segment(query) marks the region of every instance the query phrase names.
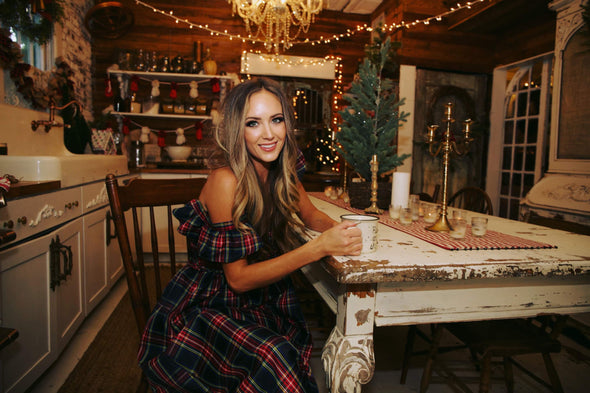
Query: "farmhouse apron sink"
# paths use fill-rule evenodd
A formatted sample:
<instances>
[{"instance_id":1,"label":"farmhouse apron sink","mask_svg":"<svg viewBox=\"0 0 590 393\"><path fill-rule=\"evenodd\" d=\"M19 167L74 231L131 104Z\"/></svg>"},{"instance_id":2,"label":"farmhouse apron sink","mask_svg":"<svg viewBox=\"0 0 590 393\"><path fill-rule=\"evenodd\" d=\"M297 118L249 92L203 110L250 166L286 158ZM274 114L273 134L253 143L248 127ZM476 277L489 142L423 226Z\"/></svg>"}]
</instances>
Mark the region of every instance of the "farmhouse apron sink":
<instances>
[{"instance_id":1,"label":"farmhouse apron sink","mask_svg":"<svg viewBox=\"0 0 590 393\"><path fill-rule=\"evenodd\" d=\"M107 173L122 175L128 173L126 156L120 155L72 155L48 156L43 155L33 156L0 156L0 175L9 174L23 181L46 181L57 180L61 182L61 187L68 187L104 179Z\"/></svg>"}]
</instances>

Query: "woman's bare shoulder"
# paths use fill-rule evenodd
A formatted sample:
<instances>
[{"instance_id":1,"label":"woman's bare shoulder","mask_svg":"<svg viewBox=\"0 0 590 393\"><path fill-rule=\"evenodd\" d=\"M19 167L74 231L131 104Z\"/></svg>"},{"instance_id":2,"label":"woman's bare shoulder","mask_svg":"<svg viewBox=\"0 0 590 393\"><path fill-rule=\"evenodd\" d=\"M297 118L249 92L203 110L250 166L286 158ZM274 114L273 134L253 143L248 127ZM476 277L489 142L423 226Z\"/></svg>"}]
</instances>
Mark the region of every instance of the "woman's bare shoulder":
<instances>
[{"instance_id":1,"label":"woman's bare shoulder","mask_svg":"<svg viewBox=\"0 0 590 393\"><path fill-rule=\"evenodd\" d=\"M223 189L231 188L235 188L237 181L236 177L229 167L223 167L214 170L209 174L207 184L212 186L215 190L219 187Z\"/></svg>"},{"instance_id":2,"label":"woman's bare shoulder","mask_svg":"<svg viewBox=\"0 0 590 393\"><path fill-rule=\"evenodd\" d=\"M218 211L220 207L222 211L231 210L237 185L237 180L234 174L229 167L223 167L212 171L209 175L206 183L199 198L202 203L206 206L209 212L213 212Z\"/></svg>"}]
</instances>

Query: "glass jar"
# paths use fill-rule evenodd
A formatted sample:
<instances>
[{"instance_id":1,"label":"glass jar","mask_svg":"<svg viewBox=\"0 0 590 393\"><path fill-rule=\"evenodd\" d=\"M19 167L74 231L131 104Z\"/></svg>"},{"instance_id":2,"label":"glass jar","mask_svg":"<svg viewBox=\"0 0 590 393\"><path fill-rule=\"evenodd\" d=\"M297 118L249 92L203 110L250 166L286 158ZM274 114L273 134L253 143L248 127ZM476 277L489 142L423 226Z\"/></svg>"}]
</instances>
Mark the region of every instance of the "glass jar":
<instances>
[{"instance_id":1,"label":"glass jar","mask_svg":"<svg viewBox=\"0 0 590 393\"><path fill-rule=\"evenodd\" d=\"M180 100L175 100L173 104L173 113L176 114L185 114L185 104Z\"/></svg>"},{"instance_id":2,"label":"glass jar","mask_svg":"<svg viewBox=\"0 0 590 393\"><path fill-rule=\"evenodd\" d=\"M129 160L130 158L130 167L135 168L140 168L145 167L145 159L144 144L140 141L131 141Z\"/></svg>"},{"instance_id":3,"label":"glass jar","mask_svg":"<svg viewBox=\"0 0 590 393\"><path fill-rule=\"evenodd\" d=\"M165 114L173 114L174 112L174 101L171 99L166 98L161 100L160 111Z\"/></svg>"},{"instance_id":4,"label":"glass jar","mask_svg":"<svg viewBox=\"0 0 590 393\"><path fill-rule=\"evenodd\" d=\"M196 115L207 115L208 111L208 100L204 97L200 96L196 98L195 105L195 111Z\"/></svg>"}]
</instances>

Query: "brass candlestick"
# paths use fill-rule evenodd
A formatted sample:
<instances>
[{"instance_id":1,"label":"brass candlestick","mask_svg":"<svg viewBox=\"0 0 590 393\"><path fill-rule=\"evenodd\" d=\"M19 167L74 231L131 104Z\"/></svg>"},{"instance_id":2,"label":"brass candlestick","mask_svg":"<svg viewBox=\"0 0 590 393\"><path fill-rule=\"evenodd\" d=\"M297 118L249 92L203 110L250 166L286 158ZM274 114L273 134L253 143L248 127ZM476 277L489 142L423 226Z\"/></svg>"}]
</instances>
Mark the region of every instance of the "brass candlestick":
<instances>
[{"instance_id":1,"label":"brass candlestick","mask_svg":"<svg viewBox=\"0 0 590 393\"><path fill-rule=\"evenodd\" d=\"M371 173L372 177L371 186L371 205L365 209L365 212L368 213L380 214L384 211L382 209L378 208L377 204L378 184L377 180L378 174L378 163L377 154L373 154L371 161Z\"/></svg>"},{"instance_id":2,"label":"brass candlestick","mask_svg":"<svg viewBox=\"0 0 590 393\"><path fill-rule=\"evenodd\" d=\"M457 141L451 130L451 125L456 121L452 116L452 103L446 104L445 118L442 122L447 124L442 133L440 141L434 141L439 125L428 125L427 143L429 144L429 152L431 156L436 157L442 152L443 176L442 203L442 208L437 221L426 229L432 231L448 231L452 228L447 218L447 205L448 175L450 159L450 153L453 152L458 155L466 154L469 150L470 144L473 140L471 136L470 127L473 121L468 119L463 122L463 136L460 142Z\"/></svg>"}]
</instances>

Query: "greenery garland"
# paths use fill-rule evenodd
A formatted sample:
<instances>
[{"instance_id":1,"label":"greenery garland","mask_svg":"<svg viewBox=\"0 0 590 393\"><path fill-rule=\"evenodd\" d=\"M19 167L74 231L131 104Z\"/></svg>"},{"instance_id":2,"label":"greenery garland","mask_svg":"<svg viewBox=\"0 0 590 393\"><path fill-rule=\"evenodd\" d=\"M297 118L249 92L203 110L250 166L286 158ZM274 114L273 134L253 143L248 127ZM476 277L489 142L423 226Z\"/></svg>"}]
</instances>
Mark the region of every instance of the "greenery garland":
<instances>
[{"instance_id":1,"label":"greenery garland","mask_svg":"<svg viewBox=\"0 0 590 393\"><path fill-rule=\"evenodd\" d=\"M53 37L53 29L54 23L61 23L64 16L63 0L46 0L42 2L27 0L4 0L0 5L0 24L6 28L11 27L19 32L30 40L42 44L47 43ZM44 4L44 9L37 9L38 4Z\"/></svg>"},{"instance_id":2,"label":"greenery garland","mask_svg":"<svg viewBox=\"0 0 590 393\"><path fill-rule=\"evenodd\" d=\"M49 107L51 103L58 105L63 105L65 101L74 98L74 83L72 79L73 71L65 61L61 58L57 58L55 64L55 68L51 73L47 86L36 86L34 80L30 75L32 65L22 62L22 56L19 45L10 39L9 32L5 29L0 29L0 67L9 71L11 78L15 85L18 92L27 100L31 102L34 109L45 109Z\"/></svg>"}]
</instances>

